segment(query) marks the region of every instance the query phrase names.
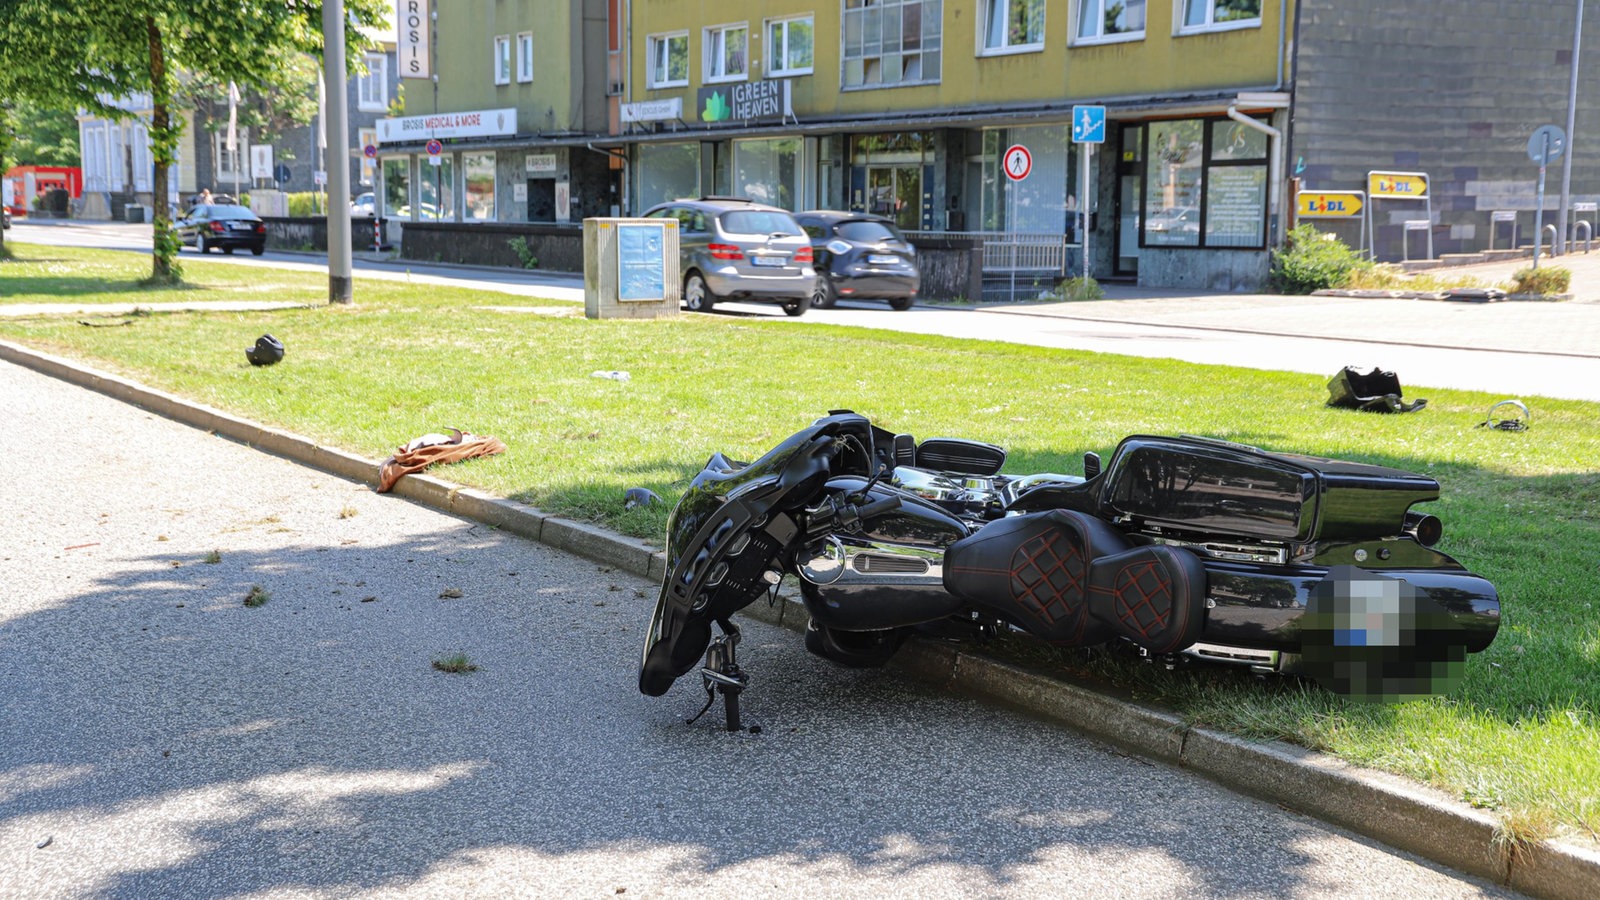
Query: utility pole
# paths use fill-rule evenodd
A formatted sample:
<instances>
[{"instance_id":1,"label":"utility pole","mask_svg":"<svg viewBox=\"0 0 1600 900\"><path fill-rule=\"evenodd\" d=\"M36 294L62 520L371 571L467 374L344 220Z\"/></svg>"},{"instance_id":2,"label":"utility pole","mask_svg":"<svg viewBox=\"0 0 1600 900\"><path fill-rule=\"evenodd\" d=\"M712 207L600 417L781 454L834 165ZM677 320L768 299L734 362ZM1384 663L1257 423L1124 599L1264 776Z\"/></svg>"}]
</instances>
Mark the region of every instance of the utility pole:
<instances>
[{"instance_id":1,"label":"utility pole","mask_svg":"<svg viewBox=\"0 0 1600 900\"><path fill-rule=\"evenodd\" d=\"M1565 253L1570 231L1570 194L1573 157L1573 147L1576 138L1575 123L1584 0L1576 0L1576 23L1574 28L1566 126L1566 150L1563 161L1559 216L1561 224L1558 230L1556 253Z\"/></svg>"},{"instance_id":2,"label":"utility pole","mask_svg":"<svg viewBox=\"0 0 1600 900\"><path fill-rule=\"evenodd\" d=\"M325 163L329 198L327 214L329 291L329 303L349 304L353 300L351 224L350 213L348 123L346 94L348 83L345 58L345 6L343 0L325 0L323 7L324 71L327 93L327 114L324 120L327 148Z\"/></svg>"}]
</instances>

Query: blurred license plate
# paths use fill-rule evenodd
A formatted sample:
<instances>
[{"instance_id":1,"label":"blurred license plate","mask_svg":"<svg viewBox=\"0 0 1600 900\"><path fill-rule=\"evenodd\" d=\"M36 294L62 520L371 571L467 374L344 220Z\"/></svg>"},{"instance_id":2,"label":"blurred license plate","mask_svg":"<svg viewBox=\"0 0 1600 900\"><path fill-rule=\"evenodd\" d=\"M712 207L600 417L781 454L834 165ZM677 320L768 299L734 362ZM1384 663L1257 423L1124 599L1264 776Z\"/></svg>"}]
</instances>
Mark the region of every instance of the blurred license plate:
<instances>
[{"instance_id":1,"label":"blurred license plate","mask_svg":"<svg viewBox=\"0 0 1600 900\"><path fill-rule=\"evenodd\" d=\"M236 231L250 231L252 227L248 224L244 223L233 223L230 227Z\"/></svg>"},{"instance_id":2,"label":"blurred license plate","mask_svg":"<svg viewBox=\"0 0 1600 900\"><path fill-rule=\"evenodd\" d=\"M786 264L786 260L780 257L760 256L756 256L752 258L752 263L757 266L772 267L781 267Z\"/></svg>"},{"instance_id":3,"label":"blurred license plate","mask_svg":"<svg viewBox=\"0 0 1600 900\"><path fill-rule=\"evenodd\" d=\"M900 258L896 256L892 255L872 254L867 257L867 263L874 265L894 265L900 263Z\"/></svg>"}]
</instances>

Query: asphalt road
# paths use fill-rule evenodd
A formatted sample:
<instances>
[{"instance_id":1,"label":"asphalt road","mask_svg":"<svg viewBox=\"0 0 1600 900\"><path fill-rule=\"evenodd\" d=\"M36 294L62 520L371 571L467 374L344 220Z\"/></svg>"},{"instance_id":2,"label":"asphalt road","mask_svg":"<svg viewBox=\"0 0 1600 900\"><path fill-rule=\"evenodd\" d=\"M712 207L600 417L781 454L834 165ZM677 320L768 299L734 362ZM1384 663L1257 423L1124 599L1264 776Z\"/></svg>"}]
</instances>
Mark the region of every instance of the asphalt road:
<instances>
[{"instance_id":1,"label":"asphalt road","mask_svg":"<svg viewBox=\"0 0 1600 900\"><path fill-rule=\"evenodd\" d=\"M633 687L639 640L655 585L244 447L11 365L0 363L0 450L9 465L0 493L8 518L0 565L0 888L5 897L433 896L688 897L809 896L1500 897L1498 889L1043 723L930 689L890 672L846 672L805 654L795 634L751 621L740 659L754 676L745 715L762 733L726 734L715 712L691 727L699 686L683 682L662 699L643 698ZM461 652L481 668L463 676L434 671L433 659ZM242 604L254 584L271 594L258 608Z\"/></svg>"}]
</instances>

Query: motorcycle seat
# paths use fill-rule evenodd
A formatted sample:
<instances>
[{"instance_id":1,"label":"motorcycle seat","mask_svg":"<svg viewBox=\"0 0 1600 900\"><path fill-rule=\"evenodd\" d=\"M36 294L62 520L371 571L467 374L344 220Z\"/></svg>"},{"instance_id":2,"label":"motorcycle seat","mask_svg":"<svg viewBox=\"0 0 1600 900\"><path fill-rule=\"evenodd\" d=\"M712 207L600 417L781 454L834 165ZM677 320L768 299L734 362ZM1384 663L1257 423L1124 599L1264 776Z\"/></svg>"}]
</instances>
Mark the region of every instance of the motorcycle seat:
<instances>
[{"instance_id":1,"label":"motorcycle seat","mask_svg":"<svg viewBox=\"0 0 1600 900\"><path fill-rule=\"evenodd\" d=\"M1119 635L1154 653L1169 653L1191 646L1198 638L1203 624L1206 581L1203 563L1189 551L1162 545L1133 545L1125 535L1098 518L1074 511L1059 509L998 520L950 546L946 555L945 584L948 591L975 605L991 610L1039 638L1066 646L1091 645Z\"/></svg>"}]
</instances>

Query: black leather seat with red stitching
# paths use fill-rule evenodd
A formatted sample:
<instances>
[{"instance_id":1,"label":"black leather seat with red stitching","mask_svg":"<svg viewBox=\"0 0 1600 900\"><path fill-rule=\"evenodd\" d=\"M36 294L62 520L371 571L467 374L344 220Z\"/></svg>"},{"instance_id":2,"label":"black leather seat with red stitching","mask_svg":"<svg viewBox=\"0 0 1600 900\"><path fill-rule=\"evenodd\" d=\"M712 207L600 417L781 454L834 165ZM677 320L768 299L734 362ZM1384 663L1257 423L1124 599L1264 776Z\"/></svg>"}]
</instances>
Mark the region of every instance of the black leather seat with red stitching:
<instances>
[{"instance_id":1,"label":"black leather seat with red stitching","mask_svg":"<svg viewBox=\"0 0 1600 900\"><path fill-rule=\"evenodd\" d=\"M1066 509L1000 519L950 546L945 556L945 589L969 602L992 610L1045 640L1069 646L1096 644L1119 634L1156 653L1175 652L1197 641L1203 624L1206 580L1203 564L1192 552L1162 545L1132 546L1123 534L1097 518Z\"/></svg>"}]
</instances>

